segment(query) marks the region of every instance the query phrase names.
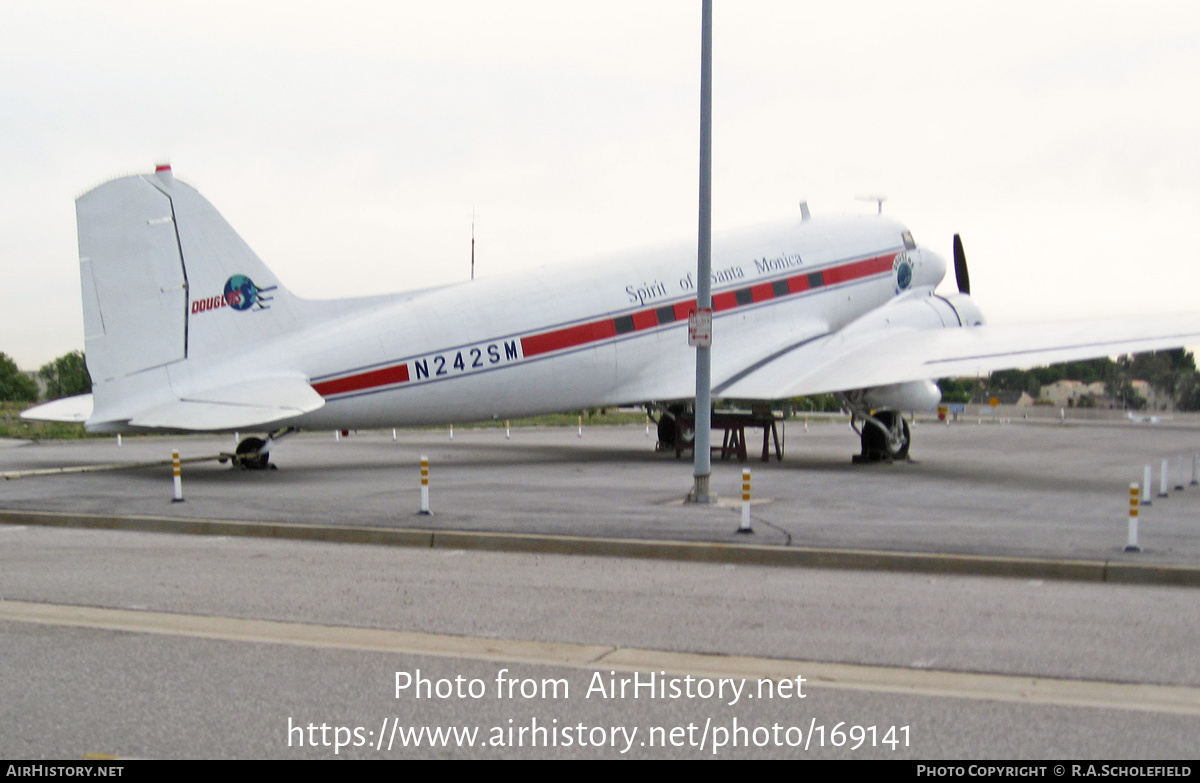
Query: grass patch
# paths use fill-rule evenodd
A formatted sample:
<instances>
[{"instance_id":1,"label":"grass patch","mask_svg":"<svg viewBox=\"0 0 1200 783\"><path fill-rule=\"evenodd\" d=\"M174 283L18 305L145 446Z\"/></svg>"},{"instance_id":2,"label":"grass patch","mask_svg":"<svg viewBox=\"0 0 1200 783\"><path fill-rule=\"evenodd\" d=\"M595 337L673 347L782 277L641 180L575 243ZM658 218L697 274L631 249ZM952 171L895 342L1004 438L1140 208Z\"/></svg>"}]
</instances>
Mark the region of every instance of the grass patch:
<instances>
[{"instance_id":1,"label":"grass patch","mask_svg":"<svg viewBox=\"0 0 1200 783\"><path fill-rule=\"evenodd\" d=\"M19 415L22 410L32 407L33 403L0 402L0 437L31 440L78 439L91 436L86 432L83 425L74 423L33 421L22 419Z\"/></svg>"}]
</instances>

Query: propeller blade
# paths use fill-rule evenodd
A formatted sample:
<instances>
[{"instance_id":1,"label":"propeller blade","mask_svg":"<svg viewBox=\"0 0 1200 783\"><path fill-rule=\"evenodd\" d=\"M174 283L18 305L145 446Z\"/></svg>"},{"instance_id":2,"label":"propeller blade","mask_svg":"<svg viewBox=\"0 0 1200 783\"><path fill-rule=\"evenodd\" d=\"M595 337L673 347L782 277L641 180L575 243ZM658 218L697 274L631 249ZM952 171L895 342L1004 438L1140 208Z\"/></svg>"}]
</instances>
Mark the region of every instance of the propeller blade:
<instances>
[{"instance_id":1,"label":"propeller blade","mask_svg":"<svg viewBox=\"0 0 1200 783\"><path fill-rule=\"evenodd\" d=\"M955 275L958 289L961 293L970 294L970 283L965 254L960 236L961 235L955 234L953 240L953 256Z\"/></svg>"}]
</instances>

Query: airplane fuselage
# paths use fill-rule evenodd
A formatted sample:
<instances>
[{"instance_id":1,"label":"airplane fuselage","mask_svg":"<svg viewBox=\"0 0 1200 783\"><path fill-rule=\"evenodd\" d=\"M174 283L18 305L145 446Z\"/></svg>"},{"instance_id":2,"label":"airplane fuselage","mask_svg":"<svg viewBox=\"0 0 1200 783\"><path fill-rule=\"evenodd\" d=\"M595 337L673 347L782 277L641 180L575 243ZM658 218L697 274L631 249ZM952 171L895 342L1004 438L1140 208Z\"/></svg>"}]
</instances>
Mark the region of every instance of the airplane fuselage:
<instances>
[{"instance_id":1,"label":"airplane fuselage","mask_svg":"<svg viewBox=\"0 0 1200 783\"><path fill-rule=\"evenodd\" d=\"M321 317L324 303L298 301L301 318L309 310L320 328L304 329L222 366L190 368L200 374L234 372L238 363L250 362L259 370L271 368L273 357L304 357L301 368L327 404L284 425L307 427L372 427L502 418L623 403L686 398L694 395L694 352L687 344L688 312L695 307L695 250L681 244L586 265L545 268L502 279L481 279L407 295L350 312L338 320ZM747 365L747 356L765 357L781 344L834 331L899 294L897 257L906 251L904 226L882 217L867 216L801 221L757 228L715 239L713 255L713 380L717 389ZM192 320L211 316L252 319L264 311L223 309L192 314ZM902 288L933 284L937 281L908 279Z\"/></svg>"}]
</instances>

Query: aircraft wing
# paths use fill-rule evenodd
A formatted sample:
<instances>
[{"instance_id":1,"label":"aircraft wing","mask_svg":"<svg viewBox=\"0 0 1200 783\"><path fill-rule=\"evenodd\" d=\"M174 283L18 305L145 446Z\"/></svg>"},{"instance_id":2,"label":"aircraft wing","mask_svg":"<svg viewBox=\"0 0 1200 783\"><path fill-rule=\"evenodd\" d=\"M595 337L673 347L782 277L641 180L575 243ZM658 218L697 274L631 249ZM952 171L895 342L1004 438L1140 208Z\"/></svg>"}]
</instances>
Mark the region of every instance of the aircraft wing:
<instances>
[{"instance_id":1,"label":"aircraft wing","mask_svg":"<svg viewBox=\"0 0 1200 783\"><path fill-rule=\"evenodd\" d=\"M727 398L774 399L867 388L944 377L980 376L996 370L1026 368L1069 361L1200 344L1200 314L1127 317L1013 325L934 329L891 327L850 334L836 333L796 344L719 385L714 392Z\"/></svg>"}]
</instances>

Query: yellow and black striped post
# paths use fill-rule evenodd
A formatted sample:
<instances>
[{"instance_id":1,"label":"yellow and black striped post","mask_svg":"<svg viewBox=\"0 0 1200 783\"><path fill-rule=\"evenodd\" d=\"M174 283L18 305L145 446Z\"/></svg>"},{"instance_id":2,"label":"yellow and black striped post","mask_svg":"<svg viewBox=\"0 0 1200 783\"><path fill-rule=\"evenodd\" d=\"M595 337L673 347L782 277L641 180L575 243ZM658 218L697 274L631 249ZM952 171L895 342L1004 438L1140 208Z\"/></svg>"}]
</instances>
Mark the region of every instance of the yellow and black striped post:
<instances>
[{"instance_id":1,"label":"yellow and black striped post","mask_svg":"<svg viewBox=\"0 0 1200 783\"><path fill-rule=\"evenodd\" d=\"M1127 544L1125 548L1126 552L1139 552L1141 550L1138 544L1138 530L1140 499L1139 494L1139 485L1135 482L1130 484L1129 499L1129 511L1128 534Z\"/></svg>"},{"instance_id":2,"label":"yellow and black striped post","mask_svg":"<svg viewBox=\"0 0 1200 783\"><path fill-rule=\"evenodd\" d=\"M429 461L427 456L422 455L420 459L421 491L421 502L419 514L423 515L431 515L429 500Z\"/></svg>"},{"instance_id":3,"label":"yellow and black striped post","mask_svg":"<svg viewBox=\"0 0 1200 783\"><path fill-rule=\"evenodd\" d=\"M737 533L749 534L753 532L750 522L751 475L750 469L744 469L742 476L742 500L741 521Z\"/></svg>"},{"instance_id":4,"label":"yellow and black striped post","mask_svg":"<svg viewBox=\"0 0 1200 783\"><path fill-rule=\"evenodd\" d=\"M181 465L179 452L176 450L172 452L172 464L174 492L173 502L185 502L182 494L181 473Z\"/></svg>"}]
</instances>

